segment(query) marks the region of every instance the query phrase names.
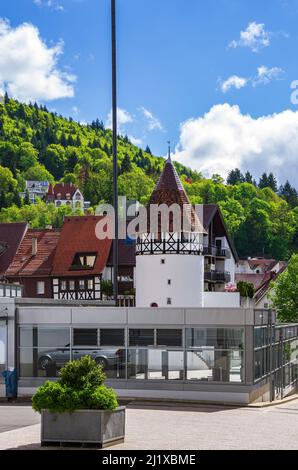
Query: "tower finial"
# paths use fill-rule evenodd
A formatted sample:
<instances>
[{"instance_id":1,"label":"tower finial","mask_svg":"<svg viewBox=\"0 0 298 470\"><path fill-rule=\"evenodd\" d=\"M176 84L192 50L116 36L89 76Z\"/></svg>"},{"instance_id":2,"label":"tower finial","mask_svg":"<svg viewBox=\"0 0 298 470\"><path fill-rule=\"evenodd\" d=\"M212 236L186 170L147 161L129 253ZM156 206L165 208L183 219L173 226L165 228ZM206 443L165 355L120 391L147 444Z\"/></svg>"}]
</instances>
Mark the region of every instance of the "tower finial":
<instances>
[{"instance_id":1,"label":"tower finial","mask_svg":"<svg viewBox=\"0 0 298 470\"><path fill-rule=\"evenodd\" d=\"M167 161L170 162L171 162L171 141L168 141L168 157Z\"/></svg>"}]
</instances>

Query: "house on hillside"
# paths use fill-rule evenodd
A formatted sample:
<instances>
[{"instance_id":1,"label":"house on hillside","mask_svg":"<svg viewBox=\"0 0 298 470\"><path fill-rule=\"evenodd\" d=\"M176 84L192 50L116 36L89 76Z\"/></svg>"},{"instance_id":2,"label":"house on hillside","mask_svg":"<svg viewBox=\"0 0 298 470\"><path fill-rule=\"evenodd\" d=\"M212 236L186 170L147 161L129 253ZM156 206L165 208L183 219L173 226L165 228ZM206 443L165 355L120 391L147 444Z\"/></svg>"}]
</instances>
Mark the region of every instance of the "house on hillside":
<instances>
[{"instance_id":1,"label":"house on hillside","mask_svg":"<svg viewBox=\"0 0 298 470\"><path fill-rule=\"evenodd\" d=\"M13 258L5 272L5 276L9 282L22 284L23 288L23 297L30 298L53 298L52 284L50 275L52 270L53 260L60 234L60 230L43 230L29 229L26 226L26 230Z\"/></svg>"},{"instance_id":2,"label":"house on hillside","mask_svg":"<svg viewBox=\"0 0 298 470\"><path fill-rule=\"evenodd\" d=\"M54 203L56 207L60 207L64 205L70 206L73 209L79 209L83 210L85 206L84 196L77 186L72 183L58 183L56 184L50 184L46 196L46 202L50 203Z\"/></svg>"},{"instance_id":3,"label":"house on hillside","mask_svg":"<svg viewBox=\"0 0 298 470\"><path fill-rule=\"evenodd\" d=\"M21 198L25 198L27 192L28 192L29 198L31 204L35 204L37 198L44 200L48 192L49 187L50 183L47 181L26 181L25 192L20 193Z\"/></svg>"}]
</instances>

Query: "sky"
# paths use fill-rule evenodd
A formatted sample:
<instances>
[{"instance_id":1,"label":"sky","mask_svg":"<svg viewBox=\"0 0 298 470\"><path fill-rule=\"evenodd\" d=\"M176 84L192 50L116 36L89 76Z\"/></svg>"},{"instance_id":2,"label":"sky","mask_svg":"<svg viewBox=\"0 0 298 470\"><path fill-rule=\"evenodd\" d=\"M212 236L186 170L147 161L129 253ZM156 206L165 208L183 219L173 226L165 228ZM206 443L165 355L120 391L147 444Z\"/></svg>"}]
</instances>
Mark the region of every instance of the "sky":
<instances>
[{"instance_id":1,"label":"sky","mask_svg":"<svg viewBox=\"0 0 298 470\"><path fill-rule=\"evenodd\" d=\"M298 187L297 157L298 153L298 76L297 61L298 39L298 0L117 0L118 82L119 132L128 135L132 142L144 148L149 145L155 155L166 155L167 141L171 141L174 158L207 176L218 173L225 177L232 168L239 167L244 172L248 169L256 179L264 172L273 171L281 185L287 180ZM37 101L65 116L70 116L83 123L99 118L109 127L111 120L111 89L110 0L2 0L0 10L0 92L8 91L9 95L26 102Z\"/></svg>"}]
</instances>

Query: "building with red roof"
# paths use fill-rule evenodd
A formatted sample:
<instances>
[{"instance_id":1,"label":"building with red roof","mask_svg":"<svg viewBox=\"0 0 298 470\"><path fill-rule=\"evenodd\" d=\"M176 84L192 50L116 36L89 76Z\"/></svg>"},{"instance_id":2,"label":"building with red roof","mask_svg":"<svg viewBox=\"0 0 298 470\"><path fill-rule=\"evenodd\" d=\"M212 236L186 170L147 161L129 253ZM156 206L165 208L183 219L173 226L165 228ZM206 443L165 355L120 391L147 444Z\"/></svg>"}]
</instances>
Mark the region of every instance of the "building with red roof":
<instances>
[{"instance_id":1,"label":"building with red roof","mask_svg":"<svg viewBox=\"0 0 298 470\"><path fill-rule=\"evenodd\" d=\"M53 293L54 299L77 300L99 300L102 298L101 285L102 274L106 267L112 244L112 239L99 240L96 235L96 229L97 223L103 218L100 216L84 216L82 217L66 217L63 226L53 261L52 271Z\"/></svg>"},{"instance_id":2,"label":"building with red roof","mask_svg":"<svg viewBox=\"0 0 298 470\"><path fill-rule=\"evenodd\" d=\"M56 207L60 207L61 205L65 205L70 206L74 209L79 209L84 210L84 197L82 193L77 186L72 183L67 183L61 182L63 183L58 183L54 184L50 183L46 197L46 201L49 203L54 203Z\"/></svg>"},{"instance_id":3,"label":"building with red roof","mask_svg":"<svg viewBox=\"0 0 298 470\"><path fill-rule=\"evenodd\" d=\"M44 230L28 229L28 227L11 262L5 273L6 278L11 282L23 284L23 296L29 298L52 298L53 294L51 278L51 274L54 256L61 231L49 229Z\"/></svg>"}]
</instances>

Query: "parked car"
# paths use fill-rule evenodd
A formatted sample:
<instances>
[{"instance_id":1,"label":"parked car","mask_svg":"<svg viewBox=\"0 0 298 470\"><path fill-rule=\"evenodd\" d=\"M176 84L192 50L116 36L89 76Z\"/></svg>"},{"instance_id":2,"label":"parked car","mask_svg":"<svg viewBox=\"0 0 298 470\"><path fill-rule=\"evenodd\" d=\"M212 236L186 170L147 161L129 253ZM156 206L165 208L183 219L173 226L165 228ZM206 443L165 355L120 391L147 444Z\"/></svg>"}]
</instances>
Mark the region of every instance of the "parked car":
<instances>
[{"instance_id":1,"label":"parked car","mask_svg":"<svg viewBox=\"0 0 298 470\"><path fill-rule=\"evenodd\" d=\"M84 349L78 348L72 350L72 359L77 360L87 355L91 357L100 365L105 369L116 369L117 367L121 367L125 365L125 350L117 348L109 349ZM39 369L46 370L51 367L62 368L70 359L70 355L69 344L64 347L55 350L45 351L39 354L38 361Z\"/></svg>"}]
</instances>

